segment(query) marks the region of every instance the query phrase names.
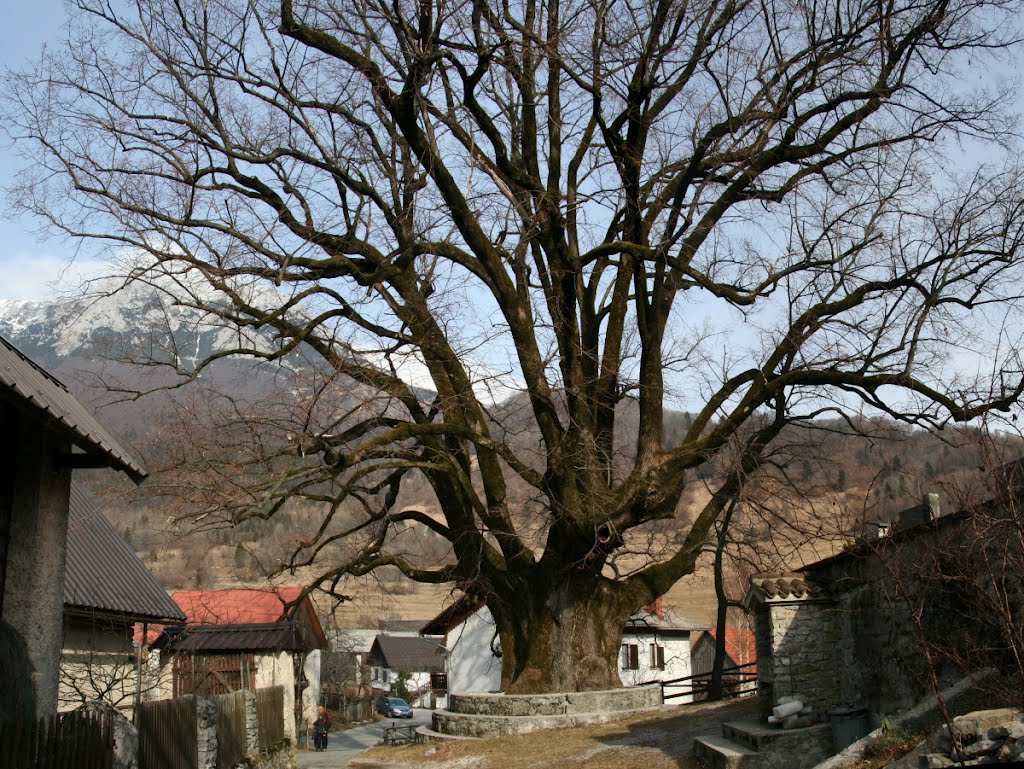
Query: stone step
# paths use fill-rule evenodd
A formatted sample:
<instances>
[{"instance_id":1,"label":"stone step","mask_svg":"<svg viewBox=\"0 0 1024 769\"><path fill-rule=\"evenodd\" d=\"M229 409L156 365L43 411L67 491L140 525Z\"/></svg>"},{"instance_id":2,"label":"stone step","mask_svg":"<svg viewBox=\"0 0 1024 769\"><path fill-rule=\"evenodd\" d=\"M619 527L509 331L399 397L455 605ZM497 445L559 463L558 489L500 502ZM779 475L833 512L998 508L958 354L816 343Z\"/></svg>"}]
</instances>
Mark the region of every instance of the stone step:
<instances>
[{"instance_id":1,"label":"stone step","mask_svg":"<svg viewBox=\"0 0 1024 769\"><path fill-rule=\"evenodd\" d=\"M755 751L762 751L770 747L782 750L793 748L799 749L810 743L816 746L820 743L823 748L831 745L831 725L826 723L795 729L783 729L754 721L741 720L722 723L722 736Z\"/></svg>"},{"instance_id":2,"label":"stone step","mask_svg":"<svg viewBox=\"0 0 1024 769\"><path fill-rule=\"evenodd\" d=\"M422 737L424 741L442 741L446 740L453 741L473 741L478 740L481 738L468 736L454 735L450 735L438 732L425 725L422 725L416 728L416 733Z\"/></svg>"},{"instance_id":3,"label":"stone step","mask_svg":"<svg viewBox=\"0 0 1024 769\"><path fill-rule=\"evenodd\" d=\"M762 760L757 752L743 745L733 741L723 736L713 735L706 735L694 739L694 753L697 759L706 762L711 769L758 769Z\"/></svg>"}]
</instances>

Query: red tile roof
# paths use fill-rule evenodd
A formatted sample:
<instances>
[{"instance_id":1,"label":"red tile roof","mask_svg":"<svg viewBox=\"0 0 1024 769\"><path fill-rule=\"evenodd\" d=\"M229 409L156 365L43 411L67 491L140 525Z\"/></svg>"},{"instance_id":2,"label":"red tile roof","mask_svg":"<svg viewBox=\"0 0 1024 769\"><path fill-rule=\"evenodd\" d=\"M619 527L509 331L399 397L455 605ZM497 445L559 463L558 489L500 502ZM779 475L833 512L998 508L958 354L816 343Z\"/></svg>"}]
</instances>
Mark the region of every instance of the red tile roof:
<instances>
[{"instance_id":1,"label":"red tile roof","mask_svg":"<svg viewBox=\"0 0 1024 769\"><path fill-rule=\"evenodd\" d=\"M261 589L239 589L180 591L173 593L172 597L185 614L189 624L214 625L275 623L285 617L286 605L298 599L302 591L301 586ZM286 610L289 614L295 610L293 606Z\"/></svg>"}]
</instances>

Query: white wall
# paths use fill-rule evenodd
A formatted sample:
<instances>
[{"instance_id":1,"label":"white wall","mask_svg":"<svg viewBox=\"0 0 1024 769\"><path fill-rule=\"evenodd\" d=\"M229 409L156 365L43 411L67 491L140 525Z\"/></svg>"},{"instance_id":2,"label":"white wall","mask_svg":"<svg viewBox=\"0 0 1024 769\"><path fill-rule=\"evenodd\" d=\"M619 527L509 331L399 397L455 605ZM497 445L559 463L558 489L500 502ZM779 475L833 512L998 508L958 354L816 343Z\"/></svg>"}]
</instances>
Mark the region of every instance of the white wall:
<instances>
[{"instance_id":1,"label":"white wall","mask_svg":"<svg viewBox=\"0 0 1024 769\"><path fill-rule=\"evenodd\" d=\"M638 658L639 668L635 670L625 669L623 656L620 651L618 666L620 679L624 686L634 686L653 681L671 680L692 675L690 641L688 633L667 635L658 633L652 629L638 632L628 628L623 637L622 645L635 644L638 648ZM650 648L653 643L664 647L664 658L665 666L663 670L651 666L651 653ZM666 700L666 704L681 704L693 702L692 695L688 694ZM689 686L666 686L665 696L689 690Z\"/></svg>"},{"instance_id":2,"label":"white wall","mask_svg":"<svg viewBox=\"0 0 1024 769\"><path fill-rule=\"evenodd\" d=\"M303 672L308 685L302 692L302 721L312 723L317 717L317 708L320 703L322 652L318 648L307 653L303 662Z\"/></svg>"},{"instance_id":3,"label":"white wall","mask_svg":"<svg viewBox=\"0 0 1024 769\"><path fill-rule=\"evenodd\" d=\"M253 654L256 664L255 685L256 689L280 686L284 686L284 708L285 736L291 740L293 745L296 744L295 701L295 677L291 651L283 651L276 653Z\"/></svg>"},{"instance_id":4,"label":"white wall","mask_svg":"<svg viewBox=\"0 0 1024 769\"><path fill-rule=\"evenodd\" d=\"M492 643L496 630L492 615L485 605L463 623L455 628L446 636L448 687L450 692L456 694L474 692L495 692L501 689L501 661L492 651Z\"/></svg>"}]
</instances>

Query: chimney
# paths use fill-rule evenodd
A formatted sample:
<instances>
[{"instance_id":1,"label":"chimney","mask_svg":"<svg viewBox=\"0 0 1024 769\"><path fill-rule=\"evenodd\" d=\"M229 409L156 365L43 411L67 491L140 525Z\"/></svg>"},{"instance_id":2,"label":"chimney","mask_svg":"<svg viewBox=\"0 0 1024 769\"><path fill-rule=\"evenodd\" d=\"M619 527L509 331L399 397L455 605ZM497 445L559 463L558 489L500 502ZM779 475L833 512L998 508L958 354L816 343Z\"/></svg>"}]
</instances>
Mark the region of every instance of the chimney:
<instances>
[{"instance_id":1,"label":"chimney","mask_svg":"<svg viewBox=\"0 0 1024 769\"><path fill-rule=\"evenodd\" d=\"M891 526L890 522L878 520L874 520L866 523L864 539L869 542L876 541L887 536L890 532Z\"/></svg>"},{"instance_id":2,"label":"chimney","mask_svg":"<svg viewBox=\"0 0 1024 769\"><path fill-rule=\"evenodd\" d=\"M663 599L660 595L655 601L645 607L646 612L655 616L660 620L664 619Z\"/></svg>"},{"instance_id":3,"label":"chimney","mask_svg":"<svg viewBox=\"0 0 1024 769\"><path fill-rule=\"evenodd\" d=\"M924 494L920 505L901 511L898 525L901 529L936 520L940 515L939 495L935 493Z\"/></svg>"}]
</instances>

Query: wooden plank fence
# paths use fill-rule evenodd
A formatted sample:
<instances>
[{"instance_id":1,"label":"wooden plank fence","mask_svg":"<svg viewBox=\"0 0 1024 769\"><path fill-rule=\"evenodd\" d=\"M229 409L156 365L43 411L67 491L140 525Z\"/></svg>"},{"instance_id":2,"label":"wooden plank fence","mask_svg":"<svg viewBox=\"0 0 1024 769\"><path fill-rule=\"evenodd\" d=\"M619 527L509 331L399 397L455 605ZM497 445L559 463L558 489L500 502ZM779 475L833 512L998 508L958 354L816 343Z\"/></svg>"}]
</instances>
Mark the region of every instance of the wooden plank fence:
<instances>
[{"instance_id":1,"label":"wooden plank fence","mask_svg":"<svg viewBox=\"0 0 1024 769\"><path fill-rule=\"evenodd\" d=\"M198 755L197 702L193 695L169 700L143 703L136 707L135 724L139 734L139 769L198 769L199 761Z\"/></svg>"},{"instance_id":2,"label":"wooden plank fence","mask_svg":"<svg viewBox=\"0 0 1024 769\"><path fill-rule=\"evenodd\" d=\"M217 711L217 769L230 769L244 762L247 756L246 703L245 698L246 692L241 691L217 696L214 700Z\"/></svg>"},{"instance_id":3,"label":"wooden plank fence","mask_svg":"<svg viewBox=\"0 0 1024 769\"><path fill-rule=\"evenodd\" d=\"M259 747L261 752L267 752L285 740L284 723L284 690L282 686L256 690L257 719L259 730Z\"/></svg>"},{"instance_id":4,"label":"wooden plank fence","mask_svg":"<svg viewBox=\"0 0 1024 769\"><path fill-rule=\"evenodd\" d=\"M112 717L110 713L90 711L74 711L38 719L0 719L0 750L2 754L1 764L8 769L65 769L70 766L79 769L111 769L113 761L113 738Z\"/></svg>"}]
</instances>

